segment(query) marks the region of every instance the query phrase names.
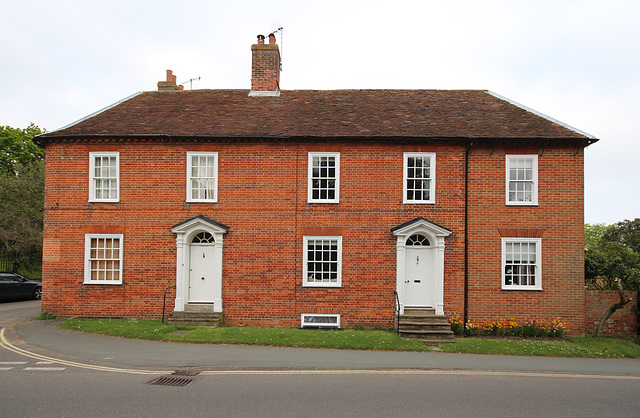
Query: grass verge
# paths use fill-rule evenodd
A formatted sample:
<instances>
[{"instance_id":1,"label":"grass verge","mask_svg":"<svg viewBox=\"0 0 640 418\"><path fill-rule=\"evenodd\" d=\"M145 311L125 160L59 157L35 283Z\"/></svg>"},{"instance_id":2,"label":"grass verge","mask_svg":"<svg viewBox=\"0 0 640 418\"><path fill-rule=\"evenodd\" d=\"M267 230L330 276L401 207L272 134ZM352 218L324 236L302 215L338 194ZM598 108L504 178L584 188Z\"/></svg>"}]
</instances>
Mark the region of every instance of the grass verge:
<instances>
[{"instance_id":1,"label":"grass verge","mask_svg":"<svg viewBox=\"0 0 640 418\"><path fill-rule=\"evenodd\" d=\"M443 352L475 354L495 354L527 356L570 357L599 358L640 358L640 346L629 338L607 337L598 338L590 336L577 336L564 339L551 339L539 340L515 339L467 338L461 339L455 344L443 344L441 348Z\"/></svg>"},{"instance_id":2,"label":"grass verge","mask_svg":"<svg viewBox=\"0 0 640 418\"><path fill-rule=\"evenodd\" d=\"M397 351L431 351L433 347L426 344L401 338L392 331L369 330L309 330L277 328L229 327L213 328L181 326L163 324L157 320L127 319L90 319L76 318L62 321L60 327L105 335L169 342L258 345L265 346ZM632 339L608 337L601 338L589 337L572 337L565 340L547 339L543 340L474 338L460 338L456 344L439 344L440 350L451 353L489 354L566 357L611 358L640 358L640 345L634 343Z\"/></svg>"}]
</instances>

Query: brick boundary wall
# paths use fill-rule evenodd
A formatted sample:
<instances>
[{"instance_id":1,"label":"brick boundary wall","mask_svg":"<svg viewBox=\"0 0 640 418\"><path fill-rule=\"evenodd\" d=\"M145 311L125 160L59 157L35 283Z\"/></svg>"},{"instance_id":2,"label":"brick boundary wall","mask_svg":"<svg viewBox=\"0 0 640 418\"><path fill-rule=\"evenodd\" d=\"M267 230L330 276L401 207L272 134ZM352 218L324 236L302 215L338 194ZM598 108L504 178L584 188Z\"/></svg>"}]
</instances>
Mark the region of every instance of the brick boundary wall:
<instances>
[{"instance_id":1,"label":"brick boundary wall","mask_svg":"<svg viewBox=\"0 0 640 418\"><path fill-rule=\"evenodd\" d=\"M604 335L612 336L633 337L637 334L637 323L638 317L637 312L638 292L627 290L623 292L626 299L632 298L632 301L614 313L608 320L603 332ZM619 295L617 291L613 290L586 290L586 307L585 311L586 329L586 334L591 335L595 334L601 316L608 306L619 301Z\"/></svg>"}]
</instances>

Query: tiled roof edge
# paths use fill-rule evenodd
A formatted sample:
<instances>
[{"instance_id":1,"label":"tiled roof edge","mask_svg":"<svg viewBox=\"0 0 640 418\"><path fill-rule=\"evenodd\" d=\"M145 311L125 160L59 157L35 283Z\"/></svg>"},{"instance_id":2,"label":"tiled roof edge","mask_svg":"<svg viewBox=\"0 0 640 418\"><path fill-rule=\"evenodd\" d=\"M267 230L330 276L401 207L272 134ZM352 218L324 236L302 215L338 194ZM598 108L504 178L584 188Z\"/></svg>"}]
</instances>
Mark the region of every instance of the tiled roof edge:
<instances>
[{"instance_id":1,"label":"tiled roof edge","mask_svg":"<svg viewBox=\"0 0 640 418\"><path fill-rule=\"evenodd\" d=\"M528 107L514 101L489 90L485 90L485 92L501 100L505 101L526 111L534 114L547 120L551 122L559 125L567 129L571 130L592 140L597 141L598 139L594 136L571 126L540 112Z\"/></svg>"},{"instance_id":2,"label":"tiled roof edge","mask_svg":"<svg viewBox=\"0 0 640 418\"><path fill-rule=\"evenodd\" d=\"M93 117L112 108L137 96L144 92L139 91L110 105L99 110L80 119L67 125L46 133L49 134L54 133L62 130L67 129L75 125Z\"/></svg>"}]
</instances>

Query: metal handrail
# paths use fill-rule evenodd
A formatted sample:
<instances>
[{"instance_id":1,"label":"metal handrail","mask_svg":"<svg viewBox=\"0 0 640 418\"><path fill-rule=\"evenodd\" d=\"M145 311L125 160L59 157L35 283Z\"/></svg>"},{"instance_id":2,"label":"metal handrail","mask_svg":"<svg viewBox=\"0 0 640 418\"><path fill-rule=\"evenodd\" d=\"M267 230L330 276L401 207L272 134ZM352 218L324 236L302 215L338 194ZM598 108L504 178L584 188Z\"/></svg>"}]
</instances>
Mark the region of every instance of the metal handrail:
<instances>
[{"instance_id":1,"label":"metal handrail","mask_svg":"<svg viewBox=\"0 0 640 418\"><path fill-rule=\"evenodd\" d=\"M177 286L175 285L165 289L164 294L163 300L162 319L161 323L164 324L165 311L166 303L166 295L168 290L173 288L177 288Z\"/></svg>"},{"instance_id":2,"label":"metal handrail","mask_svg":"<svg viewBox=\"0 0 640 418\"><path fill-rule=\"evenodd\" d=\"M396 325L397 335L399 335L399 324L400 310L401 304L400 306L399 296L396 290L394 293L396 300Z\"/></svg>"}]
</instances>

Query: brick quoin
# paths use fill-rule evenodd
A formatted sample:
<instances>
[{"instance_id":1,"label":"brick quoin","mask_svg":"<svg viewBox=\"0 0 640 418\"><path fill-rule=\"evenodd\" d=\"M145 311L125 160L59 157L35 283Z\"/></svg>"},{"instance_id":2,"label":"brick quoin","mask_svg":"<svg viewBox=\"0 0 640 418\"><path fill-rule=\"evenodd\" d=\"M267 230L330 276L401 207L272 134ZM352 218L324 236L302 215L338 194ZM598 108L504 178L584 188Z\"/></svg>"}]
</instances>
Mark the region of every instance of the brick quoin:
<instances>
[{"instance_id":1,"label":"brick quoin","mask_svg":"<svg viewBox=\"0 0 640 418\"><path fill-rule=\"evenodd\" d=\"M52 143L47 146L43 280L47 283L42 309L60 315L75 316L159 318L162 314L162 299L165 289L176 284L176 248L171 226L200 214L231 227L224 240L222 294L226 322L230 325L299 327L301 313L340 313L343 325L392 326L395 308L396 266L395 238L389 229L420 216L453 231L446 241L444 275L444 299L446 315L461 315L464 307L464 145L367 142L363 153L363 142L345 140L322 146L310 142L272 141L268 143L245 141L199 143L191 142L148 142ZM470 153L469 318L473 323L502 317L547 319L560 318L574 334L584 333L583 219L582 174L583 154L568 148L549 149L539 159L539 207L506 207L505 202L505 154L532 151L476 147ZM542 236L542 291L501 291L501 229ZM342 235L343 239L342 288L302 287L303 235ZM123 285L84 284L84 237L88 233L123 233ZM436 204L402 204L403 152L436 152L437 164ZM307 176L308 152L320 149L340 153L340 204L307 204ZM186 155L188 151L217 151L219 160L218 203L186 203ZM120 153L120 203L88 203L89 152L116 151ZM174 290L168 292L166 315L172 310Z\"/></svg>"}]
</instances>

